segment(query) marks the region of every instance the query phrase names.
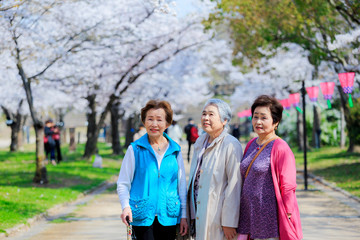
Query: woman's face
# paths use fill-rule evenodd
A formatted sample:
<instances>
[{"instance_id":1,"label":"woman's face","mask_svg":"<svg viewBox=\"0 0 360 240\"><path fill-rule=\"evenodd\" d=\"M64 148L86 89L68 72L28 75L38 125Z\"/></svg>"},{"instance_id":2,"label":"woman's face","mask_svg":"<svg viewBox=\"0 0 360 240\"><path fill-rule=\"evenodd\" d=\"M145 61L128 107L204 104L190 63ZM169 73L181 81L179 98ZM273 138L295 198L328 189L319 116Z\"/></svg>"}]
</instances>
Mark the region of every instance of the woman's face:
<instances>
[{"instance_id":1,"label":"woman's face","mask_svg":"<svg viewBox=\"0 0 360 240\"><path fill-rule=\"evenodd\" d=\"M275 128L278 124L273 124L273 120L270 109L269 107L261 106L255 108L252 119L252 123L254 130L259 136L262 135L267 135L274 132Z\"/></svg>"},{"instance_id":2,"label":"woman's face","mask_svg":"<svg viewBox=\"0 0 360 240\"><path fill-rule=\"evenodd\" d=\"M210 135L219 135L223 130L224 126L225 126L227 121L225 120L222 124L219 112L217 107L213 105L207 105L204 109L202 113L201 120L202 127L204 131Z\"/></svg>"},{"instance_id":3,"label":"woman's face","mask_svg":"<svg viewBox=\"0 0 360 240\"><path fill-rule=\"evenodd\" d=\"M165 130L169 125L166 121L166 114L164 109L160 108L158 109L151 109L147 111L144 125L149 136L150 137L158 137L162 136Z\"/></svg>"}]
</instances>

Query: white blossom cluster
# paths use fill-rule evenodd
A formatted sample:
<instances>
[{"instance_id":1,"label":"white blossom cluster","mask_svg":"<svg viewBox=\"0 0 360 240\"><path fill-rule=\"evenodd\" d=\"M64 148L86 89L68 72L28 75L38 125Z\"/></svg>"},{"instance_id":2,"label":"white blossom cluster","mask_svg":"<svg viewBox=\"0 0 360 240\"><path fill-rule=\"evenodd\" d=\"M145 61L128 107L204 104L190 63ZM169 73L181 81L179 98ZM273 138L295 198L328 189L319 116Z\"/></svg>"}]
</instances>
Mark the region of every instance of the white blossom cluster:
<instances>
[{"instance_id":1,"label":"white blossom cluster","mask_svg":"<svg viewBox=\"0 0 360 240\"><path fill-rule=\"evenodd\" d=\"M122 111L128 115L135 111L151 98L164 98L172 103L176 112L186 111L187 106L196 104L211 96L207 86L212 77L210 73L212 68L222 72L238 72L231 64L231 49L222 41L211 39L213 32L205 32L202 22L207 13L196 14L192 13L182 18L170 13L176 5L167 1L139 0L130 1L120 0L114 1L110 0L76 1L35 0L25 2L17 7L1 13L0 24L0 56L2 60L0 67L0 79L1 103L13 111L17 110L18 103L26 98L22 80L19 74L18 63L22 66L27 78L31 79L31 87L34 105L38 112L49 111L60 108L72 108L90 111L95 109L88 107L90 96L95 96L96 107L95 112L103 112L111 96L118 96ZM28 112L25 103L23 112ZM210 4L205 1L205 9ZM199 0L198 7L203 2Z\"/></svg>"}]
</instances>

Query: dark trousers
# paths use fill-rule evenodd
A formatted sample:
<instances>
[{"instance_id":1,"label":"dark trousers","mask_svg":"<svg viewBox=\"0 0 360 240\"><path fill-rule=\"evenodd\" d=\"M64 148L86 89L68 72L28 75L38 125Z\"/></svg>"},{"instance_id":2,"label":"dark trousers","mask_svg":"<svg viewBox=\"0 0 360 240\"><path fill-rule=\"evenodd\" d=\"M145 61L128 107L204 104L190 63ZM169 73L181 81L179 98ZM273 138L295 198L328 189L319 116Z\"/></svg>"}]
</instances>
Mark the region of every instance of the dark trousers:
<instances>
[{"instance_id":1,"label":"dark trousers","mask_svg":"<svg viewBox=\"0 0 360 240\"><path fill-rule=\"evenodd\" d=\"M45 151L45 156L47 159L49 154L50 154L50 158L51 160L55 160L55 146L50 145L49 143L45 143L44 145Z\"/></svg>"},{"instance_id":2,"label":"dark trousers","mask_svg":"<svg viewBox=\"0 0 360 240\"><path fill-rule=\"evenodd\" d=\"M188 158L188 162L190 162L190 156L191 146L193 143L192 144L189 140L188 143L188 152L187 156Z\"/></svg>"},{"instance_id":3,"label":"dark trousers","mask_svg":"<svg viewBox=\"0 0 360 240\"><path fill-rule=\"evenodd\" d=\"M57 163L59 163L62 159L60 144L60 140L55 140L56 155L57 159Z\"/></svg>"},{"instance_id":4,"label":"dark trousers","mask_svg":"<svg viewBox=\"0 0 360 240\"><path fill-rule=\"evenodd\" d=\"M155 219L152 225L150 226L132 226L133 232L133 234L135 234L137 240L174 240L176 236L176 225L172 226L164 226L159 223L157 217L155 217Z\"/></svg>"}]
</instances>

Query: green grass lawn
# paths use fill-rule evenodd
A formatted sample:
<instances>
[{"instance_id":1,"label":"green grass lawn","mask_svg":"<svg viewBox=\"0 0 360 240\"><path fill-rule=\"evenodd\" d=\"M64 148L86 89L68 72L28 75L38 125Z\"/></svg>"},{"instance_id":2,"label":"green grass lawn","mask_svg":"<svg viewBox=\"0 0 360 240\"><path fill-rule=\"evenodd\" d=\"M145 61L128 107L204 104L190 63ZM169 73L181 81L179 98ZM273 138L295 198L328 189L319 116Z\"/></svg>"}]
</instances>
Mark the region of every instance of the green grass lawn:
<instances>
[{"instance_id":1,"label":"green grass lawn","mask_svg":"<svg viewBox=\"0 0 360 240\"><path fill-rule=\"evenodd\" d=\"M64 161L56 166L48 164L47 169L49 184L43 185L31 183L35 173L35 155L34 151L29 149L35 149L34 145L28 145L23 152L11 153L6 149L0 150L0 172L1 176L0 181L0 232L5 232L5 230L21 223L26 223L26 220L36 215L44 212L55 205L74 200L82 193L95 187L114 176L118 174L120 168L122 155L115 157L111 155L111 148L104 143L98 143L99 153L103 158L103 168L92 168L92 161L85 160L81 158L84 148L84 144L79 144L75 152L69 153L67 146L62 148Z\"/></svg>"},{"instance_id":2,"label":"green grass lawn","mask_svg":"<svg viewBox=\"0 0 360 240\"><path fill-rule=\"evenodd\" d=\"M334 147L323 147L319 149L313 149L307 153L307 167L308 171L313 173L316 175L324 177L327 181L333 182L339 187L360 198L360 153L347 153L346 149L342 149ZM303 153L294 151L295 156L298 169L304 169L304 164Z\"/></svg>"}]
</instances>

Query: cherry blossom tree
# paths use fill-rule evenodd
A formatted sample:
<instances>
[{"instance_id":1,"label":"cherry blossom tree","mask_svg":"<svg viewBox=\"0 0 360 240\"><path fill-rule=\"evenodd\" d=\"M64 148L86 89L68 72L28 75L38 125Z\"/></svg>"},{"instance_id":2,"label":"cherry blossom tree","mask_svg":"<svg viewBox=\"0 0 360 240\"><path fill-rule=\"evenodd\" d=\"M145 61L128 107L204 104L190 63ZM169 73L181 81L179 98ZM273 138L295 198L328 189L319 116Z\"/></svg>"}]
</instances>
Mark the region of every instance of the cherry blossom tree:
<instances>
[{"instance_id":1,"label":"cherry blossom tree","mask_svg":"<svg viewBox=\"0 0 360 240\"><path fill-rule=\"evenodd\" d=\"M88 38L84 37L85 33L96 27L97 23L91 22L87 26L81 25L76 29L71 29L64 23L62 18L53 13L59 10L60 3L56 1L26 1L21 6L14 8L10 8L2 13L1 23L2 41L4 43L1 47L10 53L10 57L8 60L15 68L18 74L17 78L21 80L28 105L31 118L34 125L36 137L36 169L35 176L33 180L37 183L48 183L47 174L44 160L43 137L43 125L35 105L34 92L32 86L40 81L42 76L60 59L67 55L79 50L82 43L88 41Z\"/></svg>"},{"instance_id":2,"label":"cherry blossom tree","mask_svg":"<svg viewBox=\"0 0 360 240\"><path fill-rule=\"evenodd\" d=\"M93 34L95 40L86 44L86 49L56 63L56 67L64 70L55 72L48 71L49 74L57 75L56 79L66 79L81 82L73 90L88 101L88 123L87 140L85 148L84 157L89 157L95 152L98 135L107 115L115 104L120 105L124 95L141 78L146 79L148 83L157 79L150 78L148 74L153 74L159 67L172 59L182 52L193 49L211 38L211 34L204 34L204 28L199 17L192 17L183 22L171 14L165 14L157 9L151 2L147 3L143 1L124 2L124 4L114 4L110 1L101 5L105 16ZM155 83L158 86L172 85L171 78L167 77L168 81Z\"/></svg>"}]
</instances>

